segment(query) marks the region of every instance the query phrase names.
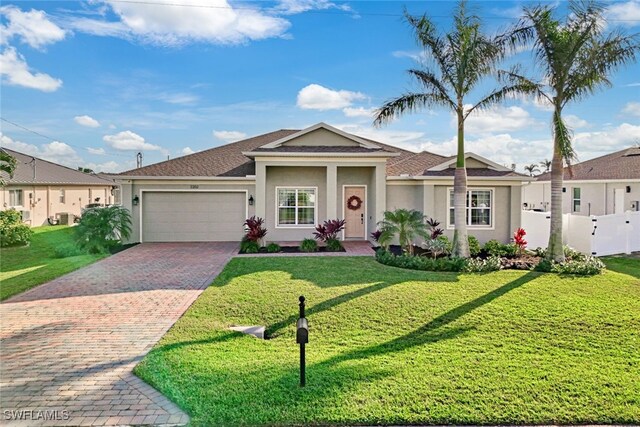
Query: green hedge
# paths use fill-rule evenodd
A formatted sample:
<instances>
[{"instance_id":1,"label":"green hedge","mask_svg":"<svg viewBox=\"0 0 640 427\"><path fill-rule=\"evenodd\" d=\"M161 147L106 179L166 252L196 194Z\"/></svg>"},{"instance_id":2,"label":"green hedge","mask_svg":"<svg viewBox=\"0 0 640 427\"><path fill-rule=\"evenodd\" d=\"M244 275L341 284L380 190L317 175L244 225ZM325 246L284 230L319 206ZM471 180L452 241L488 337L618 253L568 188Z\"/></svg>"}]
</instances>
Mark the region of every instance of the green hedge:
<instances>
[{"instance_id":1,"label":"green hedge","mask_svg":"<svg viewBox=\"0 0 640 427\"><path fill-rule=\"evenodd\" d=\"M397 256L380 248L376 253L376 260L385 265L408 269L431 271L447 271L458 272L463 271L467 263L466 259L456 258L437 258L435 259L427 257L403 255Z\"/></svg>"},{"instance_id":2,"label":"green hedge","mask_svg":"<svg viewBox=\"0 0 640 427\"><path fill-rule=\"evenodd\" d=\"M2 211L0 211L0 247L25 245L29 243L33 234L33 232L30 227L22 222L22 217L21 213L13 209Z\"/></svg>"}]
</instances>

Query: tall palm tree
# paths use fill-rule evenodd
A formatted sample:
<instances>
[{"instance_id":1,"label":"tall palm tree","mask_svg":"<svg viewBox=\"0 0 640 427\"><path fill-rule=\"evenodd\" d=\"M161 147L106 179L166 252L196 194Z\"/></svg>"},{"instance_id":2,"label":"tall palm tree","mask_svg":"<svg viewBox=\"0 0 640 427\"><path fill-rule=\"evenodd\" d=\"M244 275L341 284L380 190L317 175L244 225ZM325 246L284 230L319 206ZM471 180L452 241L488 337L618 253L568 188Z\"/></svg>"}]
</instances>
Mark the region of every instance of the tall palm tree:
<instances>
[{"instance_id":1,"label":"tall palm tree","mask_svg":"<svg viewBox=\"0 0 640 427\"><path fill-rule=\"evenodd\" d=\"M576 156L572 143L572 133L563 119L563 109L569 104L582 100L602 88L611 86L610 75L621 66L635 61L640 51L638 35L627 35L618 30L605 32L603 15L604 6L594 1L577 2L571 0L567 16L562 20L555 18L556 8L545 5L524 9L523 16L512 36L511 43L532 44L536 67L541 71L535 93L539 100L547 102L553 106L552 122L553 146L553 156L551 162L551 220L547 259L559 262L564 262L562 230L562 202L563 170L565 165L570 167ZM527 82L533 85L533 81L513 72L508 78L512 82Z\"/></svg>"},{"instance_id":2,"label":"tall palm tree","mask_svg":"<svg viewBox=\"0 0 640 427\"><path fill-rule=\"evenodd\" d=\"M529 173L530 176L534 176L535 173L539 171L538 169L538 165L534 163L533 164L527 165L523 168Z\"/></svg>"},{"instance_id":3,"label":"tall palm tree","mask_svg":"<svg viewBox=\"0 0 640 427\"><path fill-rule=\"evenodd\" d=\"M428 226L425 222L425 216L420 212L416 210L401 209L397 209L393 211L385 211L383 219L378 225L383 234L389 237L397 235L401 246L406 253L413 254L413 242L416 238L421 237L426 240L430 234L430 230Z\"/></svg>"},{"instance_id":4,"label":"tall palm tree","mask_svg":"<svg viewBox=\"0 0 640 427\"><path fill-rule=\"evenodd\" d=\"M420 87L419 91L406 93L385 103L377 112L374 121L374 126L381 126L405 114L432 107L443 107L454 113L457 119L457 155L454 179L454 233L452 257L469 257L469 251L466 220L467 178L465 163L464 136L464 124L470 114L499 102L510 96L529 89L527 81L510 81L504 85L500 85L470 106L466 104L470 93L477 88L490 75L496 71L496 67L506 54L506 38L502 36L489 36L484 33L480 17L469 13L464 0L458 4L454 15L453 28L445 34L439 33L433 20L425 15L421 17L414 17L405 12L405 18L412 28L418 43L432 62L432 66L424 65L419 69L411 69L407 72L416 80Z\"/></svg>"},{"instance_id":5,"label":"tall palm tree","mask_svg":"<svg viewBox=\"0 0 640 427\"><path fill-rule=\"evenodd\" d=\"M0 148L0 171L6 173L11 179L15 170L17 162L15 158ZM0 186L4 186L5 184L4 180L2 176L0 176Z\"/></svg>"},{"instance_id":6,"label":"tall palm tree","mask_svg":"<svg viewBox=\"0 0 640 427\"><path fill-rule=\"evenodd\" d=\"M552 162L550 160L546 159L539 163L540 166L544 168L544 172L546 173L550 171L551 166Z\"/></svg>"}]
</instances>

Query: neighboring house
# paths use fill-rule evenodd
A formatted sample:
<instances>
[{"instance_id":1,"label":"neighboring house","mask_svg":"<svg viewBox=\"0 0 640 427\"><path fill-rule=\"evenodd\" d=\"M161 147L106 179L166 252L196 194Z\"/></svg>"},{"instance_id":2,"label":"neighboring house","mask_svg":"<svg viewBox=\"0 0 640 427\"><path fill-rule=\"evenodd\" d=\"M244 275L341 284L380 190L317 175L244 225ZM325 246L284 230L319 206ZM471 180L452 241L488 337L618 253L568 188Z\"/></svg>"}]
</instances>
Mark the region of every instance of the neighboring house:
<instances>
[{"instance_id":1,"label":"neighboring house","mask_svg":"<svg viewBox=\"0 0 640 427\"><path fill-rule=\"evenodd\" d=\"M640 147L632 147L573 165L570 172L566 167L564 171L563 196L563 212L578 215L603 215L640 210ZM546 211L550 210L550 173L546 173L537 177L536 181L523 186L523 197L524 208Z\"/></svg>"},{"instance_id":2,"label":"neighboring house","mask_svg":"<svg viewBox=\"0 0 640 427\"><path fill-rule=\"evenodd\" d=\"M242 237L244 219L254 214L265 219L269 241L297 241L311 236L315 226L327 219L344 218L347 222L342 238L368 240L386 211L398 208L417 209L440 221L447 235L453 235L453 215L452 198L455 157L446 157L426 152L414 153L347 133L321 123L303 130L280 130L182 157L124 172L120 176L123 205L131 209L134 221L132 240L147 242L158 241L237 241ZM495 238L506 243L521 223L521 184L532 179L469 152L467 162L469 181L469 231L483 241Z\"/></svg>"},{"instance_id":3,"label":"neighboring house","mask_svg":"<svg viewBox=\"0 0 640 427\"><path fill-rule=\"evenodd\" d=\"M61 213L70 213L79 217L82 208L91 203L109 204L118 202L114 199L113 191L117 186L116 182L103 179L94 175L85 173L5 148L1 148L17 159L17 165L13 177L9 179L8 174L2 173L7 185L0 189L0 203L2 210L15 209L22 212L23 220L31 226L38 226L47 224L47 219Z\"/></svg>"}]
</instances>

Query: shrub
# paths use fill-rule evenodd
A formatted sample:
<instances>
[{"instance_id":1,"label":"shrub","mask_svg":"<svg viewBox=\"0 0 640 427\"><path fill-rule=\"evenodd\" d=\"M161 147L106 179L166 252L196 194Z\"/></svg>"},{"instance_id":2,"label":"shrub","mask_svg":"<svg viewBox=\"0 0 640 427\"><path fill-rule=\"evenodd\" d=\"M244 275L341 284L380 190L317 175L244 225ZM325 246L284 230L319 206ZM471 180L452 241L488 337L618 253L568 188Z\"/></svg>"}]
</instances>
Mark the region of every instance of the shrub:
<instances>
[{"instance_id":1,"label":"shrub","mask_svg":"<svg viewBox=\"0 0 640 427\"><path fill-rule=\"evenodd\" d=\"M375 230L377 231L371 233L371 237L383 248L387 251L393 237L393 235L387 231L381 230Z\"/></svg>"},{"instance_id":2,"label":"shrub","mask_svg":"<svg viewBox=\"0 0 640 427\"><path fill-rule=\"evenodd\" d=\"M417 270L432 271L447 271L458 272L463 270L467 261L461 258L433 258L405 255L397 256L387 251L381 249L376 252L376 260L382 264L401 268Z\"/></svg>"},{"instance_id":3,"label":"shrub","mask_svg":"<svg viewBox=\"0 0 640 427\"><path fill-rule=\"evenodd\" d=\"M63 244L54 248L54 254L56 258L64 258L77 256L87 254L77 246L72 244Z\"/></svg>"},{"instance_id":4,"label":"shrub","mask_svg":"<svg viewBox=\"0 0 640 427\"><path fill-rule=\"evenodd\" d=\"M242 253L246 253L250 254L254 253L258 253L260 249L260 245L256 241L245 239L241 240L240 251Z\"/></svg>"},{"instance_id":5,"label":"shrub","mask_svg":"<svg viewBox=\"0 0 640 427\"><path fill-rule=\"evenodd\" d=\"M343 247L341 242L337 239L328 239L326 242L326 250L330 252L337 252L342 251Z\"/></svg>"},{"instance_id":6,"label":"shrub","mask_svg":"<svg viewBox=\"0 0 640 427\"><path fill-rule=\"evenodd\" d=\"M522 228L518 228L514 233L514 242L518 250L518 255L522 255L527 246L527 242L524 238L525 234L526 236L526 231Z\"/></svg>"},{"instance_id":7,"label":"shrub","mask_svg":"<svg viewBox=\"0 0 640 427\"><path fill-rule=\"evenodd\" d=\"M33 234L33 230L28 225L23 223L21 213L13 209L2 211L0 211L0 247L21 245L25 245L29 243Z\"/></svg>"},{"instance_id":8,"label":"shrub","mask_svg":"<svg viewBox=\"0 0 640 427\"><path fill-rule=\"evenodd\" d=\"M501 258L497 256L491 256L485 259L477 258L468 259L465 267L463 271L470 273L479 273L497 271L501 269Z\"/></svg>"},{"instance_id":9,"label":"shrub","mask_svg":"<svg viewBox=\"0 0 640 427\"><path fill-rule=\"evenodd\" d=\"M468 241L469 245L470 255L475 257L476 256L480 253L481 249L480 244L478 240L475 236L469 235L468 236Z\"/></svg>"},{"instance_id":10,"label":"shrub","mask_svg":"<svg viewBox=\"0 0 640 427\"><path fill-rule=\"evenodd\" d=\"M535 271L542 272L551 272L552 269L554 264L553 262L546 259L542 259L534 268L533 270Z\"/></svg>"},{"instance_id":11,"label":"shrub","mask_svg":"<svg viewBox=\"0 0 640 427\"><path fill-rule=\"evenodd\" d=\"M442 242L444 249L444 253L446 254L450 254L452 250L453 245L452 243L447 236L442 235L438 237L437 238L438 241Z\"/></svg>"},{"instance_id":12,"label":"shrub","mask_svg":"<svg viewBox=\"0 0 640 427\"><path fill-rule=\"evenodd\" d=\"M564 254L567 259L572 260L585 261L587 257L586 255L574 249L567 245L566 244L563 248Z\"/></svg>"},{"instance_id":13,"label":"shrub","mask_svg":"<svg viewBox=\"0 0 640 427\"><path fill-rule=\"evenodd\" d=\"M433 258L437 258L440 255L447 254L451 252L451 243L446 236L438 236L438 237L425 241L425 248L431 252Z\"/></svg>"},{"instance_id":14,"label":"shrub","mask_svg":"<svg viewBox=\"0 0 640 427\"><path fill-rule=\"evenodd\" d=\"M582 259L571 260L563 263L552 263L551 272L563 274L586 275L592 275L601 274L605 269L604 263L597 258L584 256Z\"/></svg>"},{"instance_id":15,"label":"shrub","mask_svg":"<svg viewBox=\"0 0 640 427\"><path fill-rule=\"evenodd\" d=\"M267 233L267 229L263 227L264 219L260 218L255 215L245 220L244 224L246 231L243 240L252 241L257 243L260 248L263 239Z\"/></svg>"},{"instance_id":16,"label":"shrub","mask_svg":"<svg viewBox=\"0 0 640 427\"><path fill-rule=\"evenodd\" d=\"M397 235L399 243L405 252L413 255L413 241L420 237L427 240L430 236L430 231L429 227L425 222L425 218L422 212L415 210L397 209L393 211L385 211L383 215L383 220L377 223L381 230L390 234L391 238Z\"/></svg>"},{"instance_id":17,"label":"shrub","mask_svg":"<svg viewBox=\"0 0 640 427\"><path fill-rule=\"evenodd\" d=\"M110 248L117 246L121 243L122 239L128 238L131 232L131 217L130 213L126 208L116 205L111 206L87 208L84 212L75 230L76 236L76 241L79 247L89 253L108 253Z\"/></svg>"},{"instance_id":18,"label":"shrub","mask_svg":"<svg viewBox=\"0 0 640 427\"><path fill-rule=\"evenodd\" d=\"M316 240L309 238L305 238L301 243L299 248L301 252L316 252L318 249L318 245L316 241Z\"/></svg>"},{"instance_id":19,"label":"shrub","mask_svg":"<svg viewBox=\"0 0 640 427\"><path fill-rule=\"evenodd\" d=\"M330 240L336 240L340 232L344 229L346 222L345 220L336 219L334 220L327 220L321 225L316 225L316 231L313 233L316 239L324 242L328 242Z\"/></svg>"},{"instance_id":20,"label":"shrub","mask_svg":"<svg viewBox=\"0 0 640 427\"><path fill-rule=\"evenodd\" d=\"M514 244L503 244L493 239L485 243L483 248L484 252L490 256L505 257L515 256L517 252L517 246Z\"/></svg>"},{"instance_id":21,"label":"shrub","mask_svg":"<svg viewBox=\"0 0 640 427\"><path fill-rule=\"evenodd\" d=\"M272 253L276 253L281 251L281 249L280 245L274 242L267 244L267 252Z\"/></svg>"}]
</instances>

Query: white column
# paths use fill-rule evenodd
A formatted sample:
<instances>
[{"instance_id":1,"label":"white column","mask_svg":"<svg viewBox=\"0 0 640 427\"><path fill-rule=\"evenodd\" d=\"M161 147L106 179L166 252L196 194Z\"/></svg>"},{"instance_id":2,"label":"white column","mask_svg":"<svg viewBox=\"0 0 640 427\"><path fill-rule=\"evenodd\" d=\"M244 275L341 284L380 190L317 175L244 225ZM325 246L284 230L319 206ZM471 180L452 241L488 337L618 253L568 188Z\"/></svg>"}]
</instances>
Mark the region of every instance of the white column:
<instances>
[{"instance_id":1,"label":"white column","mask_svg":"<svg viewBox=\"0 0 640 427\"><path fill-rule=\"evenodd\" d=\"M376 204L375 213L375 217L373 223L375 224L383 219L384 213L386 209L386 164L382 164L375 167L375 200Z\"/></svg>"},{"instance_id":2,"label":"white column","mask_svg":"<svg viewBox=\"0 0 640 427\"><path fill-rule=\"evenodd\" d=\"M339 217L337 207L337 166L334 164L329 164L326 168L326 204L327 208L326 215L327 220L334 219Z\"/></svg>"},{"instance_id":3,"label":"white column","mask_svg":"<svg viewBox=\"0 0 640 427\"><path fill-rule=\"evenodd\" d=\"M255 177L256 181L255 190L256 194L254 195L255 207L255 215L266 220L266 166L263 162L257 161L255 163L256 170L255 173Z\"/></svg>"}]
</instances>

